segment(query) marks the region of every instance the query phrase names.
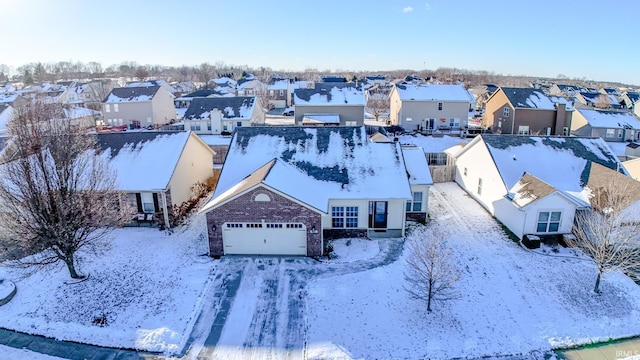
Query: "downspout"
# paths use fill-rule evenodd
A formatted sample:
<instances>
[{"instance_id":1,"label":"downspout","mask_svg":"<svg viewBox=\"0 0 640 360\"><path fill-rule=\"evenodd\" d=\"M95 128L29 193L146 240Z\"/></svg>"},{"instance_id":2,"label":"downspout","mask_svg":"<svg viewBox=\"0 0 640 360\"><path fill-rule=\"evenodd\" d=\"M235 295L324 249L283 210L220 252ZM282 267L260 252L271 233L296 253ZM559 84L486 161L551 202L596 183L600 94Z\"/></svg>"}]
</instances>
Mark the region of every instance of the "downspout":
<instances>
[{"instance_id":1,"label":"downspout","mask_svg":"<svg viewBox=\"0 0 640 360\"><path fill-rule=\"evenodd\" d=\"M514 106L513 110L512 119L512 124L511 135L514 135L515 121L515 113L516 109Z\"/></svg>"},{"instance_id":2,"label":"downspout","mask_svg":"<svg viewBox=\"0 0 640 360\"><path fill-rule=\"evenodd\" d=\"M167 201L166 196L166 191L162 191L161 193L161 197L163 206L163 215L166 229L169 230L170 228L169 218Z\"/></svg>"}]
</instances>

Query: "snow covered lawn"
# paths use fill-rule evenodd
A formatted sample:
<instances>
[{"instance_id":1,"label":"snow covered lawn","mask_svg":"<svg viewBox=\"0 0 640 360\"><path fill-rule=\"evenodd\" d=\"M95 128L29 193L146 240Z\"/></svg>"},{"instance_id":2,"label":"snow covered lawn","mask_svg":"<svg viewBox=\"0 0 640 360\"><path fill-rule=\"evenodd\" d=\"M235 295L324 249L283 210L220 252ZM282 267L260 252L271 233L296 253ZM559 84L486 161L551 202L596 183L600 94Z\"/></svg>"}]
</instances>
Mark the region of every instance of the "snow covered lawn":
<instances>
[{"instance_id":1,"label":"snow covered lawn","mask_svg":"<svg viewBox=\"0 0 640 360\"><path fill-rule=\"evenodd\" d=\"M601 285L602 295L592 293L596 272L589 262L571 256L555 257L528 251L508 239L489 215L454 183L435 184L430 195L430 215L433 221L449 229L448 243L453 249L457 265L463 274L457 285L458 299L445 303L435 303L432 313L427 313L424 302L411 299L403 288L404 280L403 274L406 249L401 259L386 266L355 273L324 278L311 282L308 287L307 310L307 353L310 358L432 358L476 357L506 354L531 354L556 348L640 334L640 288L628 278L618 273L607 275Z\"/></svg>"},{"instance_id":2,"label":"snow covered lawn","mask_svg":"<svg viewBox=\"0 0 640 360\"><path fill-rule=\"evenodd\" d=\"M196 218L191 226L179 229L170 236L153 228L128 228L115 230L111 243L111 248L101 257L82 252L79 271L89 277L83 281L75 281L70 278L65 266L61 265L29 275L7 267L0 267L0 278L6 278L15 282L18 288L16 296L7 304L0 308L0 327L60 339L111 347L143 349L148 351L179 352L186 342L203 305L202 298L210 283L210 275L218 263L207 255L207 242L204 233L203 218ZM100 325L101 320L105 320L107 325Z\"/></svg>"}]
</instances>

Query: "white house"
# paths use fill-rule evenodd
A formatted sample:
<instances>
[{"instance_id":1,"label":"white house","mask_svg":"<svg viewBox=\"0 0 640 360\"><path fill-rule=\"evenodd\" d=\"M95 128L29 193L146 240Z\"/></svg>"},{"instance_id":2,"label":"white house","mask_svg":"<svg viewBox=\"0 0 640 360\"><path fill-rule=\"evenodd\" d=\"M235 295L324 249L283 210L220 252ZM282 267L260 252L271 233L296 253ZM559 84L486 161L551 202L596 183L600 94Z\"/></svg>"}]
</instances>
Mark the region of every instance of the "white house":
<instances>
[{"instance_id":1,"label":"white house","mask_svg":"<svg viewBox=\"0 0 640 360\"><path fill-rule=\"evenodd\" d=\"M390 92L390 124L400 126L408 130L425 129L452 129L466 126L469 113L475 106L475 98L461 85L408 84L407 84L396 84Z\"/></svg>"},{"instance_id":2,"label":"white house","mask_svg":"<svg viewBox=\"0 0 640 360\"><path fill-rule=\"evenodd\" d=\"M237 97L210 97L202 98L196 97L191 100L190 104L185 113L183 119L185 130L190 130L200 134L213 134L232 133L236 128L243 127L248 127L254 124L264 124L265 120L265 115L258 103L256 97L249 97L239 96Z\"/></svg>"},{"instance_id":3,"label":"white house","mask_svg":"<svg viewBox=\"0 0 640 360\"><path fill-rule=\"evenodd\" d=\"M456 155L456 182L519 238L529 234L542 236L566 234L571 232L576 210L589 208L589 184L597 173L618 171L628 175L617 157L601 138L588 138L539 136L493 135L483 134L475 138Z\"/></svg>"}]
</instances>

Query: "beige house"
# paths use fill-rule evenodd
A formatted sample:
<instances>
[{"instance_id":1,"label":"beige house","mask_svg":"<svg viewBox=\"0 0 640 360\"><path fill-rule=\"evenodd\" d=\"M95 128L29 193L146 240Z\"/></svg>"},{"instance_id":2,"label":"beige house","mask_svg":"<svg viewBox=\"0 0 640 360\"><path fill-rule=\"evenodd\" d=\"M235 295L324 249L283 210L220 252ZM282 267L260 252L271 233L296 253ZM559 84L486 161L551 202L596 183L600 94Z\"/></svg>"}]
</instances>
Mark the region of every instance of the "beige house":
<instances>
[{"instance_id":1,"label":"beige house","mask_svg":"<svg viewBox=\"0 0 640 360\"><path fill-rule=\"evenodd\" d=\"M298 88L294 90L295 120L295 125L312 126L362 126L364 123L364 110L366 102L364 91L359 87L351 83L316 83L313 88Z\"/></svg>"},{"instance_id":2,"label":"beige house","mask_svg":"<svg viewBox=\"0 0 640 360\"><path fill-rule=\"evenodd\" d=\"M470 111L473 109L472 104L476 104L472 94L460 85L409 84L396 84L390 92L390 125L397 125L409 130L419 130L458 129L466 126Z\"/></svg>"},{"instance_id":3,"label":"beige house","mask_svg":"<svg viewBox=\"0 0 640 360\"><path fill-rule=\"evenodd\" d=\"M574 112L571 131L573 135L582 136L599 137L607 141L617 142L626 141L634 141L640 139L640 121L633 113L626 111L598 110L593 109L578 109Z\"/></svg>"},{"instance_id":4,"label":"beige house","mask_svg":"<svg viewBox=\"0 0 640 360\"><path fill-rule=\"evenodd\" d=\"M104 125L111 126L125 126L133 128L148 127L158 128L175 121L176 115L176 111L173 100L174 96L170 93L160 86L151 86L149 87L132 87L114 88L103 101L102 106L104 121Z\"/></svg>"},{"instance_id":5,"label":"beige house","mask_svg":"<svg viewBox=\"0 0 640 360\"><path fill-rule=\"evenodd\" d=\"M214 154L213 150L196 135L192 132L121 132L96 134L98 145L110 159L110 165L117 177L117 188L123 193L120 199L121 203L125 203L132 211L131 218L135 221L140 216L146 220L162 223L166 227L170 227L171 211L172 205L180 205L191 197L191 187L199 182L204 183L213 175L212 161Z\"/></svg>"},{"instance_id":6,"label":"beige house","mask_svg":"<svg viewBox=\"0 0 640 360\"><path fill-rule=\"evenodd\" d=\"M545 95L542 91L532 88L511 88L501 87L490 96L486 103L482 121L482 125L494 133L521 135L537 134L542 135L569 135L572 120L573 104L564 98Z\"/></svg>"},{"instance_id":7,"label":"beige house","mask_svg":"<svg viewBox=\"0 0 640 360\"><path fill-rule=\"evenodd\" d=\"M638 181L640 181L640 158L636 159L625 161L622 163L632 178Z\"/></svg>"},{"instance_id":8,"label":"beige house","mask_svg":"<svg viewBox=\"0 0 640 360\"><path fill-rule=\"evenodd\" d=\"M236 128L243 127L249 127L255 124L265 124L265 115L263 110L259 105L256 97L240 96L236 97L210 97L202 98L196 97L191 100L190 104L185 113L183 120L185 130L191 130L198 134L231 134Z\"/></svg>"}]
</instances>

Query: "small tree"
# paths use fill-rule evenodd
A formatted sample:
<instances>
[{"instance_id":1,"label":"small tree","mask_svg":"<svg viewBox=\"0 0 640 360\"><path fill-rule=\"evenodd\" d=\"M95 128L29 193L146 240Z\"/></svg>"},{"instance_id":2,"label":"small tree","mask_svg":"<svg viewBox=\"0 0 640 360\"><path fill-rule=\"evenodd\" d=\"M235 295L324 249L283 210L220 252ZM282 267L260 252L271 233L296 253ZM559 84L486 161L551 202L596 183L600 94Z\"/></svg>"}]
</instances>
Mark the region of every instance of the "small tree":
<instances>
[{"instance_id":1,"label":"small tree","mask_svg":"<svg viewBox=\"0 0 640 360\"><path fill-rule=\"evenodd\" d=\"M143 81L147 78L149 77L149 71L143 66L138 66L135 72L135 76L138 80Z\"/></svg>"},{"instance_id":2,"label":"small tree","mask_svg":"<svg viewBox=\"0 0 640 360\"><path fill-rule=\"evenodd\" d=\"M118 206L118 194L115 190L115 173L109 170L107 160L96 152L95 137L81 134L64 119L60 104L35 101L22 107L17 107L9 126L13 159L0 167L0 252L1 258L12 260L12 264L27 267L48 265L61 261L65 263L72 278L82 278L76 268L76 253L81 249L92 250L95 254L104 249L105 238L112 229L124 222L126 211Z\"/></svg>"},{"instance_id":3,"label":"small tree","mask_svg":"<svg viewBox=\"0 0 640 360\"><path fill-rule=\"evenodd\" d=\"M633 200L638 198L640 184L635 183L635 180L614 172L609 172L610 178L601 186L593 185L587 186L591 191L590 201L592 209L577 212L573 233L575 237L568 239L568 245L578 248L590 258L597 267L597 274L594 289L594 293L599 293L602 274L614 271L622 271L630 275L636 275L640 269L640 220L638 203L632 204Z\"/></svg>"},{"instance_id":4,"label":"small tree","mask_svg":"<svg viewBox=\"0 0 640 360\"><path fill-rule=\"evenodd\" d=\"M378 122L379 120L379 116L383 114L388 111L389 111L390 107L390 100L389 95L381 92L377 92L375 93L371 93L367 102L366 107L367 111L375 117L375 121Z\"/></svg>"},{"instance_id":5,"label":"small tree","mask_svg":"<svg viewBox=\"0 0 640 360\"><path fill-rule=\"evenodd\" d=\"M427 311L432 312L431 305L433 301L447 301L455 298L454 284L460 279L460 272L452 263L452 251L446 245L442 231L436 227L431 228L413 235L409 241L408 248L411 252L406 261L406 268L404 274L406 282L405 289L412 298L423 300L427 302Z\"/></svg>"}]
</instances>

